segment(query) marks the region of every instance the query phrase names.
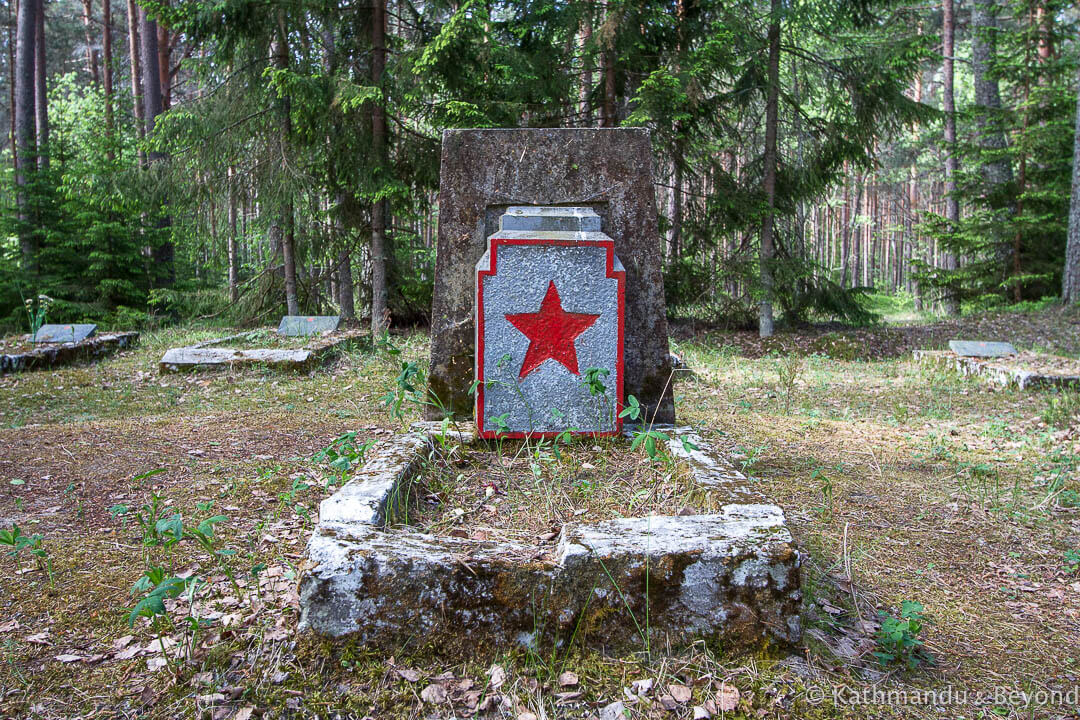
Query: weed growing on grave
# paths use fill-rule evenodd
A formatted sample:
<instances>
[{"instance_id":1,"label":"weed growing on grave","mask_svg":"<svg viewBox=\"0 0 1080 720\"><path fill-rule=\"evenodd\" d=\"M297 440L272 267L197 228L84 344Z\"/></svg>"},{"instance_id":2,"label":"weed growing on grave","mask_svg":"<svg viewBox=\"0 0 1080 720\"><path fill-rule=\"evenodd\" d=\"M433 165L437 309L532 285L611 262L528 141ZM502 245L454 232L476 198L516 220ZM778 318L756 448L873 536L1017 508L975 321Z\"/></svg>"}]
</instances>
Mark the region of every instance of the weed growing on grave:
<instances>
[{"instance_id":1,"label":"weed growing on grave","mask_svg":"<svg viewBox=\"0 0 1080 720\"><path fill-rule=\"evenodd\" d=\"M1042 412L1041 419L1049 426L1059 429L1068 429L1073 423L1080 422L1080 391L1072 390L1053 394L1048 397L1046 408Z\"/></svg>"},{"instance_id":2,"label":"weed growing on grave","mask_svg":"<svg viewBox=\"0 0 1080 720\"><path fill-rule=\"evenodd\" d=\"M764 454L768 449L768 445L764 444L754 447L745 447L740 445L736 448L741 455L740 466L741 471L748 476L752 473L753 469L761 460Z\"/></svg>"},{"instance_id":3,"label":"weed growing on grave","mask_svg":"<svg viewBox=\"0 0 1080 720\"><path fill-rule=\"evenodd\" d=\"M45 324L48 310L54 301L51 297L43 294L39 294L35 297L25 298L23 302L25 311L27 318L31 336L35 335L41 327Z\"/></svg>"},{"instance_id":4,"label":"weed growing on grave","mask_svg":"<svg viewBox=\"0 0 1080 720\"><path fill-rule=\"evenodd\" d=\"M609 370L596 367L590 367L585 370L583 385L587 388L596 408L598 428L608 427L613 424L614 409L608 398L605 380L610 374Z\"/></svg>"},{"instance_id":5,"label":"weed growing on grave","mask_svg":"<svg viewBox=\"0 0 1080 720\"><path fill-rule=\"evenodd\" d=\"M820 516L824 519L828 519L833 516L834 502L834 489L832 480L823 472L822 468L814 468L811 474L810 479L812 482L816 480L820 481L820 489L822 500L822 504L818 511Z\"/></svg>"},{"instance_id":6,"label":"weed growing on grave","mask_svg":"<svg viewBox=\"0 0 1080 720\"><path fill-rule=\"evenodd\" d=\"M779 382L779 389L783 399L785 413L789 411L794 398L798 381L804 370L803 359L795 354L788 354L776 362L775 369L777 373Z\"/></svg>"},{"instance_id":7,"label":"weed growing on grave","mask_svg":"<svg viewBox=\"0 0 1080 720\"><path fill-rule=\"evenodd\" d=\"M49 580L50 587L56 582L51 559L43 546L43 538L40 534L24 535L17 524L13 524L11 530L0 530L0 545L6 545L12 548L7 555L16 558L21 551L25 550L33 556L39 571L43 572Z\"/></svg>"},{"instance_id":8,"label":"weed growing on grave","mask_svg":"<svg viewBox=\"0 0 1080 720\"><path fill-rule=\"evenodd\" d=\"M880 626L875 636L877 650L873 653L882 666L897 664L905 666L909 670L925 665L934 665L933 658L926 653L923 642L918 636L922 630L925 620L923 615L924 607L920 602L904 600L901 606L900 616L896 617L885 611L878 611Z\"/></svg>"},{"instance_id":9,"label":"weed growing on grave","mask_svg":"<svg viewBox=\"0 0 1080 720\"><path fill-rule=\"evenodd\" d=\"M165 637L169 632L177 630L176 625L169 614L164 600L176 598L185 592L189 593L189 614L184 633L189 656L195 645L195 637L200 629L210 623L195 616L194 595L200 583L197 577L184 578L168 575L163 567L151 566L136 582L129 592L130 596L143 595L128 613L128 626L134 628L137 618L144 617L150 619L150 626L157 639L163 656L171 669L175 672L176 668L172 657L165 644Z\"/></svg>"},{"instance_id":10,"label":"weed growing on grave","mask_svg":"<svg viewBox=\"0 0 1080 720\"><path fill-rule=\"evenodd\" d=\"M374 438L357 443L357 434L354 430L340 435L324 448L313 455L312 462L326 467L325 473L331 484L339 483L343 485L348 481L350 471L354 468L362 465L367 452L375 443Z\"/></svg>"},{"instance_id":11,"label":"weed growing on grave","mask_svg":"<svg viewBox=\"0 0 1080 720\"><path fill-rule=\"evenodd\" d=\"M294 476L289 489L279 494L279 510L290 511L294 512L310 524L314 523L306 506L297 500L297 495L302 492L308 490L311 486L304 481L302 476Z\"/></svg>"}]
</instances>

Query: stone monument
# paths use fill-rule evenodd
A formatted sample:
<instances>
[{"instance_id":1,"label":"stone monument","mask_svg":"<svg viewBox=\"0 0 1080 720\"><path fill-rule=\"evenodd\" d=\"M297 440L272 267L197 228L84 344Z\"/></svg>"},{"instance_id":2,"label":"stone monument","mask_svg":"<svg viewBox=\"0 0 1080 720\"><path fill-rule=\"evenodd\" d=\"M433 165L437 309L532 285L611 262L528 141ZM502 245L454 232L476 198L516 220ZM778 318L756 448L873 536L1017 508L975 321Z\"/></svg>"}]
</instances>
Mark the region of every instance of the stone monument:
<instances>
[{"instance_id":1,"label":"stone monument","mask_svg":"<svg viewBox=\"0 0 1080 720\"><path fill-rule=\"evenodd\" d=\"M959 356L968 357L977 357L996 358L1017 355L1017 351L1013 345L1006 342L949 340L949 348Z\"/></svg>"},{"instance_id":2,"label":"stone monument","mask_svg":"<svg viewBox=\"0 0 1080 720\"><path fill-rule=\"evenodd\" d=\"M32 343L69 343L80 342L94 335L96 331L96 324L45 324L39 328L32 338Z\"/></svg>"},{"instance_id":3,"label":"stone monument","mask_svg":"<svg viewBox=\"0 0 1080 720\"><path fill-rule=\"evenodd\" d=\"M601 231L601 217L589 207L512 207L501 217L499 231L488 239L488 249L476 266L476 425L480 437L519 437L557 434L564 431L598 434L617 434L621 428L625 272L614 251L614 241Z\"/></svg>"},{"instance_id":4,"label":"stone monument","mask_svg":"<svg viewBox=\"0 0 1080 720\"><path fill-rule=\"evenodd\" d=\"M432 341L429 389L433 399L432 416L438 416L440 407L460 417L472 416L474 406L473 386L475 365L475 266L487 250L487 240L498 231L500 218L513 206L545 206L590 208L600 219L601 229L613 240L614 252L625 268L624 378L621 401L633 394L644 408L648 421L674 423L669 351L649 133L643 129L469 129L446 131L443 136L439 204L439 226L431 332Z\"/></svg>"},{"instance_id":5,"label":"stone monument","mask_svg":"<svg viewBox=\"0 0 1080 720\"><path fill-rule=\"evenodd\" d=\"M278 334L287 337L297 337L315 334L325 334L333 332L337 329L340 321L340 316L283 316L278 328Z\"/></svg>"}]
</instances>

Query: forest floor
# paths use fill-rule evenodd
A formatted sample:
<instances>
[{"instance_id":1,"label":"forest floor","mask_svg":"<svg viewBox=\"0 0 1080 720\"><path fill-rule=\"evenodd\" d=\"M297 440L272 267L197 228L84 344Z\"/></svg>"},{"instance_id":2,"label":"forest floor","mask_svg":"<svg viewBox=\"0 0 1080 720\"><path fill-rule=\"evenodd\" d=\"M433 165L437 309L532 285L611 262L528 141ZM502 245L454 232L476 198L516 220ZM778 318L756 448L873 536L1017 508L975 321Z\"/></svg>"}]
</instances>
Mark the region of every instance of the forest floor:
<instances>
[{"instance_id":1,"label":"forest floor","mask_svg":"<svg viewBox=\"0 0 1080 720\"><path fill-rule=\"evenodd\" d=\"M1021 348L1080 355L1080 314L1053 309L906 328L809 328L762 342L750 333L699 333L679 323L673 346L695 373L676 382L677 413L741 466L759 489L783 507L803 555L805 645L795 650L729 658L704 644L619 658L577 649L543 658L520 651L446 662L420 642L390 656L330 646L297 633L296 581L319 503L342 478L312 457L345 432L357 432L356 441L386 439L419 416L414 406L395 419L380 398L394 389L403 359L426 367L427 339L420 333L393 338L401 354L353 349L310 375L286 375L253 370L158 376L155 365L166 349L226 334L222 331L174 329L145 334L140 345L97 364L0 377L0 530L42 536L15 556L0 555L0 716L201 718L306 717L590 717L905 718L1078 717L1080 684L1080 404L1075 395L1000 388L912 362L910 350L940 348L949 338L1009 340ZM129 613L143 593L131 589L151 564L204 580L191 602L169 601L173 625L151 628L143 618L129 626ZM925 653L913 669L878 663L880 612L897 615L905 600L923 604ZM174 517L182 515L186 539L157 546L149 517ZM214 533L209 554L190 533L212 515Z\"/></svg>"}]
</instances>

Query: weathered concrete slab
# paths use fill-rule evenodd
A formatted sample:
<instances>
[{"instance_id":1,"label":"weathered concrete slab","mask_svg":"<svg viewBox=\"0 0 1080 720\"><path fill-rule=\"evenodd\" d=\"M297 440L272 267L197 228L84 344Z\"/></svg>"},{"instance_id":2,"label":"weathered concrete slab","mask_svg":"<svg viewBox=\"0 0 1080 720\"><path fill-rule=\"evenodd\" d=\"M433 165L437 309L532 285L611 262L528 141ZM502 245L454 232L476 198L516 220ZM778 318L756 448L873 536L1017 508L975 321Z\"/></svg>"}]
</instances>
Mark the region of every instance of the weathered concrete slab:
<instances>
[{"instance_id":1,"label":"weathered concrete slab","mask_svg":"<svg viewBox=\"0 0 1080 720\"><path fill-rule=\"evenodd\" d=\"M278 369L300 370L309 366L313 360L313 354L308 350L259 349L241 350L226 348L199 348L187 347L169 349L162 358L159 364L161 372L175 372L203 368L226 367L245 365L263 365Z\"/></svg>"},{"instance_id":2,"label":"weathered concrete slab","mask_svg":"<svg viewBox=\"0 0 1080 720\"><path fill-rule=\"evenodd\" d=\"M104 334L100 336L87 338L79 342L57 343L44 344L40 347L25 353L9 354L0 354L0 374L26 370L45 369L83 361L93 361L110 355L121 349L131 347L137 344L139 337L137 332Z\"/></svg>"},{"instance_id":3,"label":"weathered concrete slab","mask_svg":"<svg viewBox=\"0 0 1080 720\"><path fill-rule=\"evenodd\" d=\"M1017 355L1017 351L1012 344L1004 342L970 341L950 340L949 345L950 349L958 355L967 357L990 358L1003 357Z\"/></svg>"},{"instance_id":4,"label":"weathered concrete slab","mask_svg":"<svg viewBox=\"0 0 1080 720\"><path fill-rule=\"evenodd\" d=\"M36 343L60 343L79 342L93 335L96 330L96 324L46 324L41 326L30 341Z\"/></svg>"},{"instance_id":5,"label":"weathered concrete slab","mask_svg":"<svg viewBox=\"0 0 1080 720\"><path fill-rule=\"evenodd\" d=\"M666 321L649 133L643 129L472 129L446 131L443 136L439 207L440 220L432 317L432 347L429 389L457 417L470 417L473 411L474 325L474 265L487 250L486 239L497 231L499 218L512 206L527 205L591 207L601 218L603 230L615 240L615 251L626 269L625 394L634 394L657 422L674 422Z\"/></svg>"},{"instance_id":6,"label":"weathered concrete slab","mask_svg":"<svg viewBox=\"0 0 1080 720\"><path fill-rule=\"evenodd\" d=\"M353 638L363 645L391 648L416 637L445 655L473 655L479 651L520 644L536 647L565 646L572 641L610 649L641 647L645 643L684 643L703 637L718 640L731 650L799 641L800 559L779 507L766 502L737 486L746 479L701 443L686 459L714 484L708 492L728 492L737 499L714 514L676 517L658 516L564 526L554 554L545 558L531 545L436 536L384 528L414 469L426 456L440 428L429 423L376 448L360 475L323 503L319 522L308 546L308 569L300 581L301 629L336 638ZM692 441L701 439L685 428L661 428L675 440L685 435Z\"/></svg>"},{"instance_id":7,"label":"weathered concrete slab","mask_svg":"<svg viewBox=\"0 0 1080 720\"><path fill-rule=\"evenodd\" d=\"M338 327L340 320L340 316L283 316L278 327L278 333L284 336L293 337L334 332Z\"/></svg>"},{"instance_id":8,"label":"weathered concrete slab","mask_svg":"<svg viewBox=\"0 0 1080 720\"><path fill-rule=\"evenodd\" d=\"M617 434L624 376L623 347L625 272L615 253L612 239L603 233L584 229L598 226L600 218L591 208L525 208L511 208L502 217L500 230L489 239L489 249L476 265L476 329L477 429L482 437L521 437L561 433ZM587 380L594 371L592 386Z\"/></svg>"},{"instance_id":9,"label":"weathered concrete slab","mask_svg":"<svg viewBox=\"0 0 1080 720\"><path fill-rule=\"evenodd\" d=\"M297 349L255 349L243 350L230 348L208 347L206 342L187 347L169 349L158 364L161 373L244 366L262 366L282 370L302 371L310 369L333 354L338 348L363 335L363 331L353 330L324 336L308 341L305 347ZM246 333L232 337L246 337Z\"/></svg>"},{"instance_id":10,"label":"weathered concrete slab","mask_svg":"<svg viewBox=\"0 0 1080 720\"><path fill-rule=\"evenodd\" d=\"M1023 353L1013 358L979 358L958 356L954 351L937 351L917 350L912 353L915 360L955 370L964 375L979 376L995 384L1003 386L1014 385L1020 389L1053 387L1062 388L1080 387L1080 363L1071 363L1064 358L1055 358L1036 353ZM1030 359L1036 367L1048 357L1060 361L1061 368L1054 372L1036 370L1024 366L1025 357ZM1074 366L1075 370L1063 369L1070 364Z\"/></svg>"}]
</instances>

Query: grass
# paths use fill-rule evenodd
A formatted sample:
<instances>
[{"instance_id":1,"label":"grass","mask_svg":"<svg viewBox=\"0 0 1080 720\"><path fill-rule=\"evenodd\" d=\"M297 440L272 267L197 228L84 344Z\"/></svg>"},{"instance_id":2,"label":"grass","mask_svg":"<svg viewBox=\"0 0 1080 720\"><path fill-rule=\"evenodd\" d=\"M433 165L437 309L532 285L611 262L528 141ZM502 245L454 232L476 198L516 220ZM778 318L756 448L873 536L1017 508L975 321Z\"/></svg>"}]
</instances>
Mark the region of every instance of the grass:
<instances>
[{"instance_id":1,"label":"grass","mask_svg":"<svg viewBox=\"0 0 1080 720\"><path fill-rule=\"evenodd\" d=\"M735 658L704 641L687 648L652 648L651 656L614 657L574 647L550 656L482 651L467 659L445 659L421 640L389 656L296 635L296 583L318 503L342 483L341 473L311 458L344 431L357 431L357 442L386 438L420 416L411 403L396 418L380 400L394 385L403 360L425 364L427 340L419 334L393 338L402 355L354 350L309 375L255 370L160 376L154 370L163 350L228 333L172 329L146 334L140 346L97 364L0 378L0 528L41 535L56 578L53 583L31 555L0 556L0 715L20 717L325 717L334 712L362 717L586 717L619 700L637 717L693 717L692 707L728 708L723 717L818 718L1065 717L1076 709L1039 700L1038 692L1071 688L1080 676L1080 579L1064 559L1080 542L1080 430L1071 411L1048 413L1049 393L1006 390L909 362L910 350L932 337L871 328L851 334L874 350L874 359L840 360L809 354L796 371L780 371L785 349L807 346L815 334L786 335L771 357L738 333L684 339L676 348L695 373L675 385L680 418L743 465L754 486L783 506L803 557L805 647ZM588 517L623 512L641 487L663 487L669 470L607 445L569 447L562 460L539 462L545 493L504 500L529 533L585 510ZM128 626L132 586L150 565L205 583L192 599L169 598L167 639L195 649L167 665L146 619ZM898 617L904 600L922 603L927 621L919 636L936 664L911 670L881 666L874 656L880 610ZM180 514L186 526L220 513L214 532L238 585L232 585L217 558L187 539L170 547L149 544L134 514L157 495L165 516ZM993 317L993 327L1025 337L1062 352L1075 345L1067 319L1050 310ZM958 705L852 704L850 693L874 688L911 692L951 688L968 694ZM456 507L468 512L486 494L480 476L450 469L434 517ZM532 454L508 442L502 451L509 464L485 471L505 488L533 491ZM949 327L971 334L991 321L979 315ZM596 482L592 497L578 496L578 478ZM674 477L664 502L684 503ZM192 637L188 618L207 621ZM544 511L524 513L537 499Z\"/></svg>"},{"instance_id":2,"label":"grass","mask_svg":"<svg viewBox=\"0 0 1080 720\"><path fill-rule=\"evenodd\" d=\"M650 514L699 513L717 509L707 496L694 486L685 463L676 462L664 451L658 460L651 461L641 453L627 454L624 439L584 438L571 441L506 441L476 448L457 445L437 449L414 485L410 512L403 520L412 528L436 534L455 534L486 539L530 541L561 528L567 521L594 522L621 517L643 517Z\"/></svg>"}]
</instances>

